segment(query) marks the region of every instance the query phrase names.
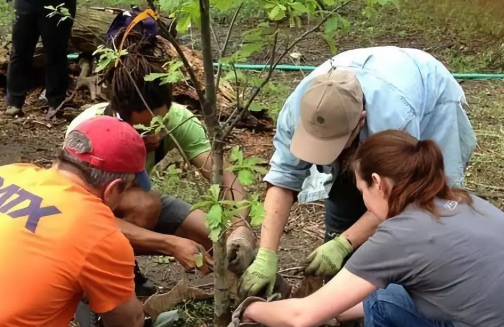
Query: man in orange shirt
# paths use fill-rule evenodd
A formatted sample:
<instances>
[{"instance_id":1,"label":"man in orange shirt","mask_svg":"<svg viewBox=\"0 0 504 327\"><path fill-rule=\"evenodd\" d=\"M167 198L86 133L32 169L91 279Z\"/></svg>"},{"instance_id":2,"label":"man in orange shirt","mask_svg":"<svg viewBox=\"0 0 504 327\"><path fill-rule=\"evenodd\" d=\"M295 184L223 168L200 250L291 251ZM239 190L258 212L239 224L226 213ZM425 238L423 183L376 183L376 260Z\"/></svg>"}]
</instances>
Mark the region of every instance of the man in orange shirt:
<instances>
[{"instance_id":1,"label":"man in orange shirt","mask_svg":"<svg viewBox=\"0 0 504 327\"><path fill-rule=\"evenodd\" d=\"M140 135L128 124L111 117L101 117L91 119L81 124L65 138L64 145L53 167L49 169L42 169L30 164L15 164L0 167L0 327L40 326L55 327L67 327L81 299L87 299L92 310L100 314L105 326L120 326L135 327L144 326L145 317L142 305L137 299L134 290L134 253L128 241L118 228L112 211L120 201L124 193L134 183L135 175L144 170L146 151Z\"/></svg>"}]
</instances>

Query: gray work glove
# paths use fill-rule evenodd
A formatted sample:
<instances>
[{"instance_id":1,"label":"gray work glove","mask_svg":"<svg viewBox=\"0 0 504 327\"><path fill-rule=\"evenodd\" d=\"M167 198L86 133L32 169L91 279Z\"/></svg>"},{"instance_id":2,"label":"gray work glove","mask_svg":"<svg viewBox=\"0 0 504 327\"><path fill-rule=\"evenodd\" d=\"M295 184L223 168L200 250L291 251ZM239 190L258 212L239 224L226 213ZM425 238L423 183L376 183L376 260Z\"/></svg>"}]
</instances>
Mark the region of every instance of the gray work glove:
<instances>
[{"instance_id":1,"label":"gray work glove","mask_svg":"<svg viewBox=\"0 0 504 327\"><path fill-rule=\"evenodd\" d=\"M253 303L256 302L266 302L266 300L262 298L258 297L248 297L239 305L233 313L232 316L231 323L227 326L230 327L261 327L262 325L258 323L254 322L241 322L242 318L243 318L243 314L248 306Z\"/></svg>"},{"instance_id":2,"label":"gray work glove","mask_svg":"<svg viewBox=\"0 0 504 327\"><path fill-rule=\"evenodd\" d=\"M239 226L231 232L227 239L227 252L228 270L240 277L252 263L256 255L257 251L256 244L257 240L252 230L247 226Z\"/></svg>"}]
</instances>

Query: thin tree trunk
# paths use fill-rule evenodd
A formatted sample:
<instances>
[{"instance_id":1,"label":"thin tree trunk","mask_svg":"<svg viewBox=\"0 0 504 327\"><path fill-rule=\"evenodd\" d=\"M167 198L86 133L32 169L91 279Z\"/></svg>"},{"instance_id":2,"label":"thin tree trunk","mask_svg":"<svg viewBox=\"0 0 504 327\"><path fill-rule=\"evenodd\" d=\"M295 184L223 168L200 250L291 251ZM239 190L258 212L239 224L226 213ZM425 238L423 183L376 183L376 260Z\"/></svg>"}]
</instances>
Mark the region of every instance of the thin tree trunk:
<instances>
[{"instance_id":1,"label":"thin tree trunk","mask_svg":"<svg viewBox=\"0 0 504 327\"><path fill-rule=\"evenodd\" d=\"M210 9L209 0L200 0L201 26L201 40L205 78L205 100L203 106L203 111L205 124L208 129L212 143L212 157L213 161L212 174L212 183L222 185L223 163L223 144L219 141L222 133L222 129L219 123L216 102L216 93L212 55L211 42ZM229 323L231 314L230 310L229 287L227 280L226 239L223 235L218 241L213 244L214 268L214 280L215 284L214 297L214 325L217 327L225 327Z\"/></svg>"}]
</instances>

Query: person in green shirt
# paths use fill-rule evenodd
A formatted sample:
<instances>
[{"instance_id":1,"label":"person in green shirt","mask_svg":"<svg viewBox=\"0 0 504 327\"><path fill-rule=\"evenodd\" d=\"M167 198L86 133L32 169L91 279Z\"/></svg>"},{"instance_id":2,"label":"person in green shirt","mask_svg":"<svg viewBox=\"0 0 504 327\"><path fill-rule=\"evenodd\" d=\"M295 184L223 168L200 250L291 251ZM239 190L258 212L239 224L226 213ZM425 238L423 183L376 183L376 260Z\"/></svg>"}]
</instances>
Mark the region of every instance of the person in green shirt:
<instances>
[{"instance_id":1,"label":"person in green shirt","mask_svg":"<svg viewBox=\"0 0 504 327\"><path fill-rule=\"evenodd\" d=\"M186 157L200 172L205 179L210 180L212 176L211 144L201 123L186 107L171 101L172 88L170 84L162 84L158 81L146 82L144 76L165 71L162 67L150 61L147 56L135 51L135 46L129 46L128 55L123 57L121 64L108 70L105 80L108 92L109 103L99 103L87 109L74 119L67 129L67 133L72 130L82 121L101 115L109 115L125 121L134 126L138 124L149 126L153 116L167 117L165 125L167 131L173 131L168 136L165 131L158 134L150 133L143 136L147 151L146 173L150 172L161 159L178 144ZM189 204L171 195L161 194L151 188L147 173L138 177L139 184L127 192L115 212L118 224L138 254L157 254L173 256L187 270L198 270L204 274L210 273L211 258L207 255L204 266L198 268L195 261L197 254L208 254L212 246L206 221L205 213L200 210L191 211ZM253 260L255 244L244 244L242 237L237 244L228 244L228 253L229 269L240 275ZM246 190L237 182L234 173L223 171L223 185L232 191L225 194L227 199L240 201L246 197ZM248 217L248 209L235 218L231 233L247 234L246 239L256 239L246 221ZM142 96L138 95L137 88L141 90ZM146 103L151 110L147 109Z\"/></svg>"}]
</instances>

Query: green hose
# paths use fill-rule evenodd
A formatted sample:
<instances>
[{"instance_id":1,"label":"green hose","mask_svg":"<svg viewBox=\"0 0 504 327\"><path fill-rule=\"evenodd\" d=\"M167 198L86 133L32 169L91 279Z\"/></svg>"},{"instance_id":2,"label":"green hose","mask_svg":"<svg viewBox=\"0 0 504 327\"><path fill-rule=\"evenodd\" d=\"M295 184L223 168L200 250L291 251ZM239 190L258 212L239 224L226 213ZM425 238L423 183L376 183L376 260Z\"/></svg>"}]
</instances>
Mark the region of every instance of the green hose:
<instances>
[{"instance_id":1,"label":"green hose","mask_svg":"<svg viewBox=\"0 0 504 327\"><path fill-rule=\"evenodd\" d=\"M453 73L454 78L464 80L479 80L500 79L504 79L504 74L493 74L471 73ZM284 64L280 64L275 67L279 70L292 71L300 71L310 72L314 70L317 66L313 66L301 65L302 66ZM269 68L269 65L253 64L235 64L234 67L239 70L261 70L265 68ZM218 63L214 63L214 66L218 67Z\"/></svg>"},{"instance_id":2,"label":"green hose","mask_svg":"<svg viewBox=\"0 0 504 327\"><path fill-rule=\"evenodd\" d=\"M462 80L481 80L500 79L504 79L504 74L494 74L472 73L453 73L454 78ZM317 66L300 65L302 66L283 64L276 65L276 69L280 70L289 71L300 71L310 72L314 70ZM269 65L255 64L234 64L235 68L239 70L261 70L265 68L269 68ZM78 54L70 54L66 56L70 60L75 60L78 58ZM217 68L218 63L212 64Z\"/></svg>"}]
</instances>

